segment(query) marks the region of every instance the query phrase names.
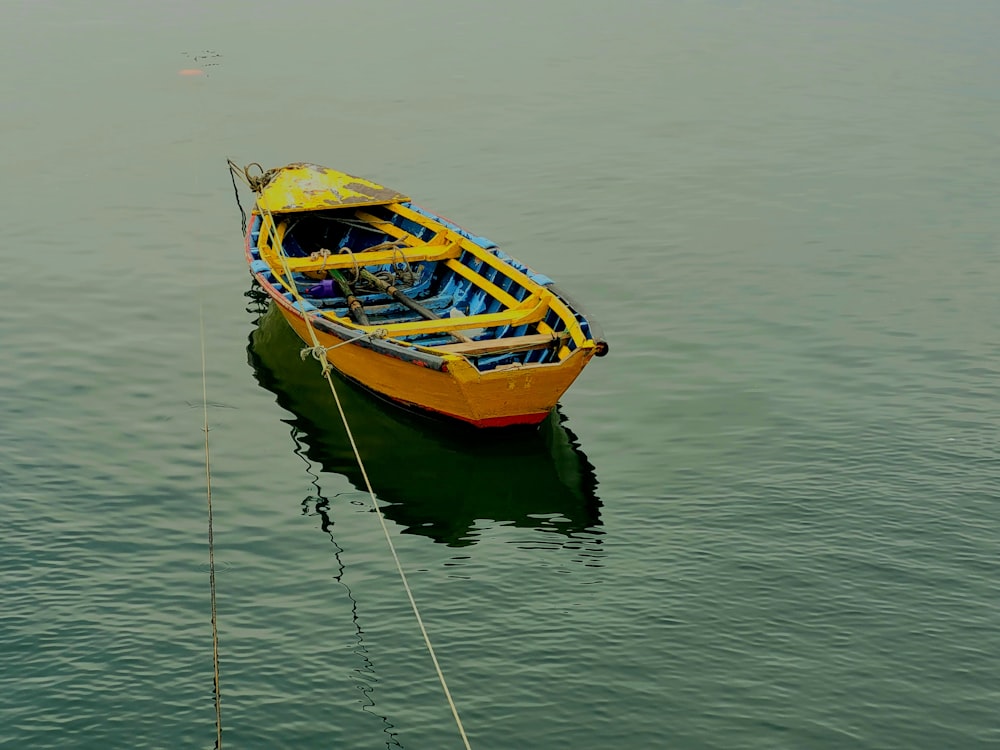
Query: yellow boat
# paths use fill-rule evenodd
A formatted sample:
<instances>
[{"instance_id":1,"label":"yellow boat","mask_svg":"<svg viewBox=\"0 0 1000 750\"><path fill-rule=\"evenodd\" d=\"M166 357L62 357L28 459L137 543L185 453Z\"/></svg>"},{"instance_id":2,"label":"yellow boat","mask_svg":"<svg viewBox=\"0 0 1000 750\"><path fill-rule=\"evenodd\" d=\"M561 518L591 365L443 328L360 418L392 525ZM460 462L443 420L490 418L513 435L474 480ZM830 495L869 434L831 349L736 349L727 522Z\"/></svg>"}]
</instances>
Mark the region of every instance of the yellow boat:
<instances>
[{"instance_id":1,"label":"yellow boat","mask_svg":"<svg viewBox=\"0 0 1000 750\"><path fill-rule=\"evenodd\" d=\"M301 339L323 355L338 372L395 403L485 428L541 423L592 357L607 354L608 346L591 318L549 279L503 252L496 244L412 203L406 195L367 180L312 164L298 163L253 174L229 164L257 193L247 230L245 250L251 273Z\"/></svg>"}]
</instances>

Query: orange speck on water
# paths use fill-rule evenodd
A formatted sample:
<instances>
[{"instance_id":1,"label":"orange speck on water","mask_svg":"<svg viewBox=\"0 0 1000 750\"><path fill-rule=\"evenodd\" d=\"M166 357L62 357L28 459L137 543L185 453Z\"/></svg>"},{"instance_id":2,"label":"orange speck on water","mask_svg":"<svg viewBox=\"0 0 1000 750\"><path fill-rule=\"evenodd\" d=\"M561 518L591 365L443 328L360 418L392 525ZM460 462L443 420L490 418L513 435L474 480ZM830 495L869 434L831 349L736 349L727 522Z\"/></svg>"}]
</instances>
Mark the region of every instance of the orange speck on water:
<instances>
[{"instance_id":1,"label":"orange speck on water","mask_svg":"<svg viewBox=\"0 0 1000 750\"><path fill-rule=\"evenodd\" d=\"M205 76L205 71L198 69L183 69L179 71L179 75L184 76Z\"/></svg>"}]
</instances>

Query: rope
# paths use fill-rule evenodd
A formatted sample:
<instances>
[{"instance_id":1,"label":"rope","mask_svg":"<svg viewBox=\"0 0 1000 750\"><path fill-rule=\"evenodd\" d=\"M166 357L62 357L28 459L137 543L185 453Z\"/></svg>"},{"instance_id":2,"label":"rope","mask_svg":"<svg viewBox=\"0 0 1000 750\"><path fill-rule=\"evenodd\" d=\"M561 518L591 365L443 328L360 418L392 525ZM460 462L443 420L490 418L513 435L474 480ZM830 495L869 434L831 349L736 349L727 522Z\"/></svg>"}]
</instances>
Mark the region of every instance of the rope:
<instances>
[{"instance_id":1,"label":"rope","mask_svg":"<svg viewBox=\"0 0 1000 750\"><path fill-rule=\"evenodd\" d=\"M332 254L330 250L323 248L318 251L312 252L309 257L309 259L314 261L322 259L324 263L318 271L325 271L327 263ZM290 232L290 230L286 231L286 237Z\"/></svg>"},{"instance_id":2,"label":"rope","mask_svg":"<svg viewBox=\"0 0 1000 750\"><path fill-rule=\"evenodd\" d=\"M348 254L353 264L354 277L350 284L356 284L361 277L361 269L353 251L351 248L346 245L338 250L339 254Z\"/></svg>"},{"instance_id":3,"label":"rope","mask_svg":"<svg viewBox=\"0 0 1000 750\"><path fill-rule=\"evenodd\" d=\"M300 357L304 362L310 355L320 363L321 368L325 371L333 368L326 357L326 353L333 350L351 343L354 343L367 338L374 338L383 339L387 337L388 333L387 329L380 328L355 338L346 340L334 345L326 347L320 346L307 347L300 350Z\"/></svg>"},{"instance_id":4,"label":"rope","mask_svg":"<svg viewBox=\"0 0 1000 750\"><path fill-rule=\"evenodd\" d=\"M397 245L393 250L393 261L392 265L401 276L404 269L406 270L406 278L404 283L412 285L414 283L415 277L410 263L402 249ZM402 260L396 261L397 256Z\"/></svg>"},{"instance_id":5,"label":"rope","mask_svg":"<svg viewBox=\"0 0 1000 750\"><path fill-rule=\"evenodd\" d=\"M209 437L205 335L203 306L199 305L202 374L205 447L206 486L208 521L209 570L211 603L211 619L213 644L214 690L216 717L216 750L222 750L222 740L221 700L216 598L212 496Z\"/></svg>"},{"instance_id":6,"label":"rope","mask_svg":"<svg viewBox=\"0 0 1000 750\"><path fill-rule=\"evenodd\" d=\"M231 168L230 169L231 177L237 204L241 215L241 219L242 235L245 237L247 229L247 217L241 203L238 189L236 183L235 171Z\"/></svg>"},{"instance_id":7,"label":"rope","mask_svg":"<svg viewBox=\"0 0 1000 750\"><path fill-rule=\"evenodd\" d=\"M303 319L313 345L305 350L313 353L314 358L319 351L323 351L322 373L331 391L370 498L373 510L377 516L385 538L416 620L466 750L471 750L470 743L429 636L393 542L384 516L379 505L331 375L332 367L325 356L325 351L358 339L352 339L328 348L322 347L316 334L311 318L302 304ZM295 285L282 244L277 235L275 221L269 209L259 199L263 185L276 170L270 170L261 178L250 178L244 169L243 177L251 188L258 194L257 208L268 217L268 231L285 272L284 285L298 301L304 302ZM231 171L235 172L235 165L229 161ZM379 333L378 329L369 335Z\"/></svg>"},{"instance_id":8,"label":"rope","mask_svg":"<svg viewBox=\"0 0 1000 750\"><path fill-rule=\"evenodd\" d=\"M431 658L432 662L466 750L472 749L454 701L444 676L428 633L421 616L407 578L395 548L383 514L379 506L364 464L362 460L329 370L325 370L323 374L329 384L353 451L371 500L372 507L378 518L385 538L416 620Z\"/></svg>"}]
</instances>

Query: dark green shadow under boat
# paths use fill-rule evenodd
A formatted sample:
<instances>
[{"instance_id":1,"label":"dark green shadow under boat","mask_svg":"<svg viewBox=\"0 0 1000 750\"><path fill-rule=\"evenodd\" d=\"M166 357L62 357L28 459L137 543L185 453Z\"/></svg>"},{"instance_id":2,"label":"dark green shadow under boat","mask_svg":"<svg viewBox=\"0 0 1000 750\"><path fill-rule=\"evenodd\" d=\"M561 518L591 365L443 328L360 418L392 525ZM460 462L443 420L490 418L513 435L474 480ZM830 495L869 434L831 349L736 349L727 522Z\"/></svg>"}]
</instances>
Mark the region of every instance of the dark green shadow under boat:
<instances>
[{"instance_id":1,"label":"dark green shadow under boat","mask_svg":"<svg viewBox=\"0 0 1000 750\"><path fill-rule=\"evenodd\" d=\"M404 528L404 533L419 534L455 547L475 544L482 521L555 532L566 546L592 547L602 532L595 471L556 409L537 430L494 436L407 413L334 374L336 386L372 484L386 517ZM360 492L366 489L332 395L315 361L298 356L304 344L271 306L250 335L249 362L260 385L275 394L277 403L294 416L286 420L309 461L347 478Z\"/></svg>"}]
</instances>

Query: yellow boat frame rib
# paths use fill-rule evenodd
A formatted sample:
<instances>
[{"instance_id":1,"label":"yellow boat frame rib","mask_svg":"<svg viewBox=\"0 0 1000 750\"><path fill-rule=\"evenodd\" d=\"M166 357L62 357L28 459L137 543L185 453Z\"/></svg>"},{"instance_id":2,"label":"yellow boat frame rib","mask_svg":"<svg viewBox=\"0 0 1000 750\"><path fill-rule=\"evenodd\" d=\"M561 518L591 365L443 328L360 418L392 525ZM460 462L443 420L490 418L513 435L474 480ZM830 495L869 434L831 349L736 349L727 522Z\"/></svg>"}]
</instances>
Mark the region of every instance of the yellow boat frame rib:
<instances>
[{"instance_id":1,"label":"yellow boat frame rib","mask_svg":"<svg viewBox=\"0 0 1000 750\"><path fill-rule=\"evenodd\" d=\"M321 179L293 180L288 168L263 188L253 212L261 221L256 249L274 277L300 303L298 307L261 273L254 274L302 341L312 341L304 315L309 315L316 335L330 363L345 376L398 403L442 414L481 427L539 423L554 407L559 399L598 350L598 343L585 335L574 313L556 294L492 253L446 225L405 206L406 197L378 185L328 169L322 174L337 184L345 202L331 206L329 186L323 193ZM365 326L322 310L304 312L301 297L289 273L345 269L397 262L439 261L502 303L501 311L470 316ZM367 251L316 258L288 258L281 245L286 226L271 213L311 210L357 205L353 219L374 226L400 243L400 249ZM401 336L533 323L537 333L503 339L428 346L397 340ZM465 355L487 351L515 351L546 346L558 346L554 361L543 364L512 364L481 372ZM389 339L396 346L441 359L441 369L427 366L422 359L394 356L371 345L336 346L351 337L331 334L330 329ZM458 259L464 252L476 258L481 269L494 268L530 292L521 302ZM428 243L361 209L378 204L436 233ZM557 333L543 321L551 310L564 321L565 329ZM253 221L246 237L247 254L250 258Z\"/></svg>"}]
</instances>

